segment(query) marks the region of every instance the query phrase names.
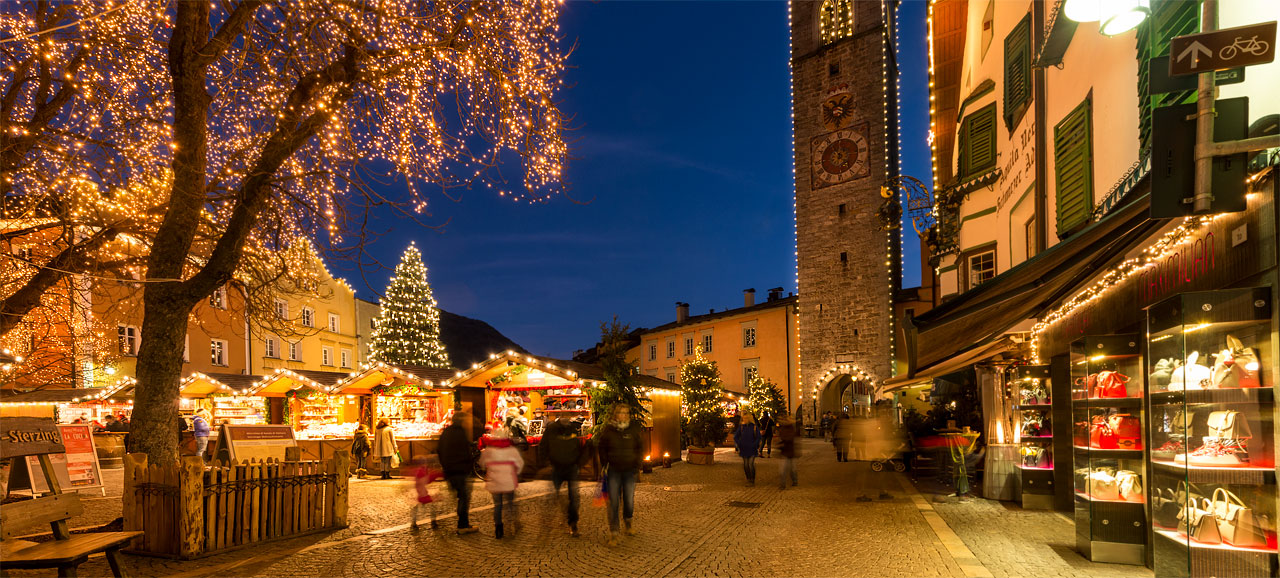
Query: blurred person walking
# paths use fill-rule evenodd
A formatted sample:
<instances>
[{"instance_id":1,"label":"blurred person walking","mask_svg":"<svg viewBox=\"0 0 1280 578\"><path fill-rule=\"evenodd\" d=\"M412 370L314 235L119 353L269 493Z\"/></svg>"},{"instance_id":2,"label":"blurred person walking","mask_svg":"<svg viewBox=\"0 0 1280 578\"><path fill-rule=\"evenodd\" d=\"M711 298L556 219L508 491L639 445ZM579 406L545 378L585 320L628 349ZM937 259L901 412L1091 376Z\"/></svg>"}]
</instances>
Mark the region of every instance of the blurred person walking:
<instances>
[{"instance_id":1,"label":"blurred person walking","mask_svg":"<svg viewBox=\"0 0 1280 578\"><path fill-rule=\"evenodd\" d=\"M734 442L739 454L743 461L743 465L748 487L755 485L755 461L760 448L761 435L760 430L752 414L744 411L741 416L741 422L734 434Z\"/></svg>"},{"instance_id":2,"label":"blurred person walking","mask_svg":"<svg viewBox=\"0 0 1280 578\"><path fill-rule=\"evenodd\" d=\"M439 473L431 469L425 456L417 456L412 462L416 496L416 501L411 508L411 532L419 529L418 522L420 508L429 505L431 517L430 526L433 530L438 528L436 509L434 505L434 500L429 491L429 484L440 477Z\"/></svg>"},{"instance_id":3,"label":"blurred person walking","mask_svg":"<svg viewBox=\"0 0 1280 578\"><path fill-rule=\"evenodd\" d=\"M758 453L759 457L771 457L771 452L773 440L777 423L770 412L765 412L758 423L761 434L761 440L760 449Z\"/></svg>"},{"instance_id":4,"label":"blurred person walking","mask_svg":"<svg viewBox=\"0 0 1280 578\"><path fill-rule=\"evenodd\" d=\"M195 441L195 452L197 456L204 458L206 452L211 431L211 414L209 410L205 408L198 410L193 418L193 434Z\"/></svg>"},{"instance_id":5,"label":"blurred person walking","mask_svg":"<svg viewBox=\"0 0 1280 578\"><path fill-rule=\"evenodd\" d=\"M372 454L380 459L381 465L381 479L392 479L391 472L393 459L399 451L393 430L385 418L378 421L374 435Z\"/></svg>"},{"instance_id":6,"label":"blurred person walking","mask_svg":"<svg viewBox=\"0 0 1280 578\"><path fill-rule=\"evenodd\" d=\"M502 539L505 535L504 530L503 509L509 510L512 523L512 536L519 531L518 515L514 501L515 493L519 484L519 477L524 465L523 459L511 440L509 431L502 426L493 430L479 459L479 465L485 468L486 489L492 494L495 529L495 538Z\"/></svg>"},{"instance_id":7,"label":"blurred person walking","mask_svg":"<svg viewBox=\"0 0 1280 578\"><path fill-rule=\"evenodd\" d=\"M785 489L789 478L791 487L798 485L798 476L795 466L795 460L798 456L797 435L797 424L784 414L780 419L777 433L782 460L779 466L779 489Z\"/></svg>"},{"instance_id":8,"label":"blurred person walking","mask_svg":"<svg viewBox=\"0 0 1280 578\"><path fill-rule=\"evenodd\" d=\"M833 430L832 439L835 449L838 462L847 462L851 436L852 434L852 424L848 412L842 412L832 427Z\"/></svg>"},{"instance_id":9,"label":"blurred person walking","mask_svg":"<svg viewBox=\"0 0 1280 578\"><path fill-rule=\"evenodd\" d=\"M585 453L580 435L580 425L574 423L567 417L561 417L552 421L544 432L539 446L552 468L552 481L558 502L561 484L567 484L568 503L567 510L567 518L571 537L578 537L579 503L579 473Z\"/></svg>"},{"instance_id":10,"label":"blurred person walking","mask_svg":"<svg viewBox=\"0 0 1280 578\"><path fill-rule=\"evenodd\" d=\"M597 451L601 464L606 470L608 501L608 519L610 530L608 544L615 547L619 542L619 506L621 506L626 535L631 536L635 534L632 524L634 512L634 493L642 461L642 429L639 423L631 420L631 412L628 406L620 403L614 405L609 412L609 421L597 436Z\"/></svg>"},{"instance_id":11,"label":"blurred person walking","mask_svg":"<svg viewBox=\"0 0 1280 578\"><path fill-rule=\"evenodd\" d=\"M437 447L438 457L447 483L457 500L457 533L461 535L474 533L478 530L471 526L469 520L470 497L471 487L469 479L474 467L470 437L472 418L468 412L455 412L450 425L442 430Z\"/></svg>"},{"instance_id":12,"label":"blurred person walking","mask_svg":"<svg viewBox=\"0 0 1280 578\"><path fill-rule=\"evenodd\" d=\"M352 456L355 460L356 470L355 469L356 476L360 479L365 479L367 472L367 460L371 449L369 441L369 437L366 425L360 424L355 431L353 435L353 441L351 449Z\"/></svg>"}]
</instances>

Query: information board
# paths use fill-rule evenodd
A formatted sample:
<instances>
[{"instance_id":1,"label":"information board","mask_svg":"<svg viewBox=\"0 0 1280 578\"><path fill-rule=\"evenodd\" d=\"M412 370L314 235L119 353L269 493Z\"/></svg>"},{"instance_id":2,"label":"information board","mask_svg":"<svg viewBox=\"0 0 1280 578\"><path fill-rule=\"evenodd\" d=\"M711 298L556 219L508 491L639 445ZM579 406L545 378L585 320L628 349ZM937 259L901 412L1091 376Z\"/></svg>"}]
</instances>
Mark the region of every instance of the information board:
<instances>
[{"instance_id":1,"label":"information board","mask_svg":"<svg viewBox=\"0 0 1280 578\"><path fill-rule=\"evenodd\" d=\"M286 448L297 447L292 428L287 425L258 425L224 424L220 426L218 447L219 457L225 456L237 461L251 460L262 461L271 458L286 460Z\"/></svg>"}]
</instances>

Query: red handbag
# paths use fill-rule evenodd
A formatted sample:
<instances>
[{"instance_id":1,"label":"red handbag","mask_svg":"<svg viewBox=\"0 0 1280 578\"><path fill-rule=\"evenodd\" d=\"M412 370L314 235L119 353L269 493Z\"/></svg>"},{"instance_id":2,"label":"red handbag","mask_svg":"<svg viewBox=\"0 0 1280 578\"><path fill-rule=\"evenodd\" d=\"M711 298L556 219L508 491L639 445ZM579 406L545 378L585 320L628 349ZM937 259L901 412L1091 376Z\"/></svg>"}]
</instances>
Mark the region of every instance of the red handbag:
<instances>
[{"instance_id":1,"label":"red handbag","mask_svg":"<svg viewBox=\"0 0 1280 578\"><path fill-rule=\"evenodd\" d=\"M1089 437L1089 446L1093 448L1102 449L1119 449L1119 438L1114 431L1107 423L1106 419L1101 415L1096 415L1090 428Z\"/></svg>"},{"instance_id":2,"label":"red handbag","mask_svg":"<svg viewBox=\"0 0 1280 578\"><path fill-rule=\"evenodd\" d=\"M1112 414L1107 417L1107 425L1115 435L1118 449L1142 450L1141 424L1138 418L1130 414Z\"/></svg>"},{"instance_id":3,"label":"red handbag","mask_svg":"<svg viewBox=\"0 0 1280 578\"><path fill-rule=\"evenodd\" d=\"M1098 398L1123 398L1128 397L1125 384L1129 379L1128 377L1113 371L1105 371L1097 374L1095 384L1092 388L1092 393L1091 397Z\"/></svg>"}]
</instances>

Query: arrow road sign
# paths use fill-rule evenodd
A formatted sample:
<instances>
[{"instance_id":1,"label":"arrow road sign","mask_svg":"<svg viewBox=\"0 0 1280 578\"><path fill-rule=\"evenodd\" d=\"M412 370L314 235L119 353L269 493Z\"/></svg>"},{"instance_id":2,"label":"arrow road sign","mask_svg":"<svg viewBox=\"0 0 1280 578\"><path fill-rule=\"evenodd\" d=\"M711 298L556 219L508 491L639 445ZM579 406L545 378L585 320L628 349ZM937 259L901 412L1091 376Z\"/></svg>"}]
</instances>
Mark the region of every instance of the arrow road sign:
<instances>
[{"instance_id":1,"label":"arrow road sign","mask_svg":"<svg viewBox=\"0 0 1280 578\"><path fill-rule=\"evenodd\" d=\"M1217 70L1271 62L1275 59L1277 21L1182 36L1173 38L1170 47L1170 76L1202 73Z\"/></svg>"}]
</instances>

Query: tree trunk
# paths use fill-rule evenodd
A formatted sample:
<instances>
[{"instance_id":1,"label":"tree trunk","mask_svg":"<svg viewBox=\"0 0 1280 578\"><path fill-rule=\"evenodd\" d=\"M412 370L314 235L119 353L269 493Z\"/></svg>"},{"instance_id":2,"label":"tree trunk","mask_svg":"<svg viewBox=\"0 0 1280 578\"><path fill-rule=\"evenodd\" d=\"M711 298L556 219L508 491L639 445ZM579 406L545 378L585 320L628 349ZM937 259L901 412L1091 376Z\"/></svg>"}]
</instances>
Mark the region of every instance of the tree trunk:
<instances>
[{"instance_id":1,"label":"tree trunk","mask_svg":"<svg viewBox=\"0 0 1280 578\"><path fill-rule=\"evenodd\" d=\"M182 358L189 313L194 306L189 300L181 298L177 283L171 284L149 284L144 294L144 314L141 345L136 365L136 387L130 439L133 446L129 451L147 453L152 463L167 464L177 462L178 456L179 386L183 362ZM200 349L193 346L192 355L200 355Z\"/></svg>"}]
</instances>

